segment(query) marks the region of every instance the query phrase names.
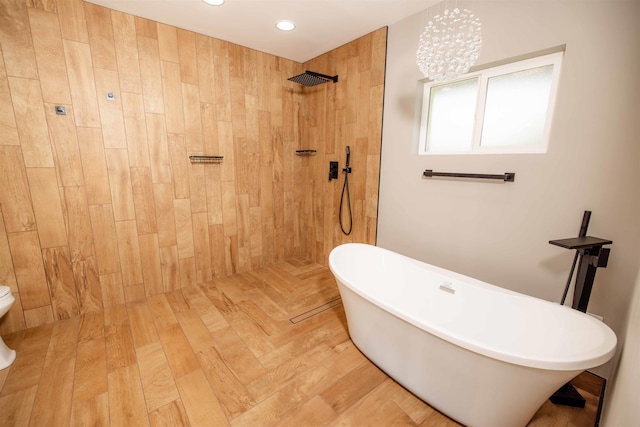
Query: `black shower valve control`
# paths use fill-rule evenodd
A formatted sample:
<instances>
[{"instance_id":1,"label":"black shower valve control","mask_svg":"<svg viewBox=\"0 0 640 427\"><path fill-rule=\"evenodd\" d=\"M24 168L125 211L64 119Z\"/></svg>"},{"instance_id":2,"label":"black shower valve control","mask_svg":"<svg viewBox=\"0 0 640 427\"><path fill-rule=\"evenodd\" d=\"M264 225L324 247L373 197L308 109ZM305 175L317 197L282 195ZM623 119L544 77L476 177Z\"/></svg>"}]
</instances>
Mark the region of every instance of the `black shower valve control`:
<instances>
[{"instance_id":1,"label":"black shower valve control","mask_svg":"<svg viewBox=\"0 0 640 427\"><path fill-rule=\"evenodd\" d=\"M333 179L338 179L338 172L339 168L338 163L337 161L330 161L329 174L329 182Z\"/></svg>"}]
</instances>

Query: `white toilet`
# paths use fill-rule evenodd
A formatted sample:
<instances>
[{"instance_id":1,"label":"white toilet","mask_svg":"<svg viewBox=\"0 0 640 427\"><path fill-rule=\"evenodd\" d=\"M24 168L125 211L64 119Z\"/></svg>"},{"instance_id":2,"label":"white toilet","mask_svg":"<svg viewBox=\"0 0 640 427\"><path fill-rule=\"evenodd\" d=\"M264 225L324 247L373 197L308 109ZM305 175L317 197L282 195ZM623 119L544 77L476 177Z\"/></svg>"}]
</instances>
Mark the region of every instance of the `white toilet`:
<instances>
[{"instance_id":1,"label":"white toilet","mask_svg":"<svg viewBox=\"0 0 640 427\"><path fill-rule=\"evenodd\" d=\"M15 301L15 299L11 293L11 289L7 286L0 286L0 319L7 313ZM16 357L16 351L7 347L0 336L0 370L7 368L13 363Z\"/></svg>"}]
</instances>

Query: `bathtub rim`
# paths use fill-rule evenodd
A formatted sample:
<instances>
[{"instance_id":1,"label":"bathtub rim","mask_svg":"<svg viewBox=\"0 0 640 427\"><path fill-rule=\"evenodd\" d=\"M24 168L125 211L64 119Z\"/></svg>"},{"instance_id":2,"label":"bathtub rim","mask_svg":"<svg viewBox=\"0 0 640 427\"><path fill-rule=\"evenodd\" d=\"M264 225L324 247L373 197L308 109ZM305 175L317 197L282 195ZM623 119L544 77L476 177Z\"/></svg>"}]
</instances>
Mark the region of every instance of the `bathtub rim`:
<instances>
[{"instance_id":1,"label":"bathtub rim","mask_svg":"<svg viewBox=\"0 0 640 427\"><path fill-rule=\"evenodd\" d=\"M439 338L476 353L508 363L534 368L563 371L581 371L599 366L609 361L615 353L617 346L617 337L609 326L595 318L566 306L503 288L450 270L417 260L385 248L373 245L360 243L347 243L335 247L329 255L329 267L336 280L369 302L382 308L402 320ZM410 317L384 302L370 296L350 284L340 273L336 271L333 264L337 253L346 250L346 247L357 247L359 246L385 252L422 267L426 266L438 273L449 275L454 279L468 282L472 285L480 286L488 292L499 292L515 297L533 300L537 303L552 305L556 310L567 310L570 316L578 315L586 321L591 322L603 331L603 342L597 347L585 355L583 354L568 356L562 358L540 357L527 357L517 353L494 348L462 334L458 334L440 330Z\"/></svg>"}]
</instances>

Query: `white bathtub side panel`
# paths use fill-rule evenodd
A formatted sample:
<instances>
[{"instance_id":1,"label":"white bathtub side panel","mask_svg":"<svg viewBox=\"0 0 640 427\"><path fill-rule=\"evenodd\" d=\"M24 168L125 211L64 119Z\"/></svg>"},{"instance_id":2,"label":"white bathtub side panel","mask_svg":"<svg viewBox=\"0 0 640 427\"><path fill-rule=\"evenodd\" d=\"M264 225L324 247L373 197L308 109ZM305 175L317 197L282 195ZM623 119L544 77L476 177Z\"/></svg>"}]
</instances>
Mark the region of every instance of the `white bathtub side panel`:
<instances>
[{"instance_id":1,"label":"white bathtub side panel","mask_svg":"<svg viewBox=\"0 0 640 427\"><path fill-rule=\"evenodd\" d=\"M585 314L569 308L506 290L481 281L414 260L378 247L363 244L349 243L337 247L331 253L329 259L330 268L337 280L348 285L351 290L377 306L422 330L476 353L508 363L542 369L571 371L589 369L606 362L615 353L616 335L604 324ZM450 288L453 292L445 292L442 288Z\"/></svg>"},{"instance_id":2,"label":"white bathtub side panel","mask_svg":"<svg viewBox=\"0 0 640 427\"><path fill-rule=\"evenodd\" d=\"M545 400L562 385L582 371L552 371L519 366L486 357L454 345L427 333L377 307L355 293L338 281L339 287L347 317L350 336L359 349L375 364L406 388L438 410L459 422L470 427L508 427L525 426Z\"/></svg>"}]
</instances>

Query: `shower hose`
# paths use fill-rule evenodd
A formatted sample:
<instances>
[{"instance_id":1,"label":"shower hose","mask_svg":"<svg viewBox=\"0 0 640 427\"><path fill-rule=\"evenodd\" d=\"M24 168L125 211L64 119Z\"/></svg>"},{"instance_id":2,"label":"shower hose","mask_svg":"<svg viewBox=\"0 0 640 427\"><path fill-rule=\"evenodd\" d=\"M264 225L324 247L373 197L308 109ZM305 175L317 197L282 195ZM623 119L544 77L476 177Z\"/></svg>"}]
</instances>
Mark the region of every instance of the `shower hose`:
<instances>
[{"instance_id":1,"label":"shower hose","mask_svg":"<svg viewBox=\"0 0 640 427\"><path fill-rule=\"evenodd\" d=\"M351 168L349 167L350 153L350 148L348 145L346 148L346 165L342 172L345 172L345 177L343 185L339 209L339 221L341 230L343 234L348 235L351 233L353 224L353 217L351 205L350 200L350 195L348 177L351 172ZM348 213L349 221L347 230L343 222L343 206L345 198L346 193L346 198Z\"/></svg>"}]
</instances>

